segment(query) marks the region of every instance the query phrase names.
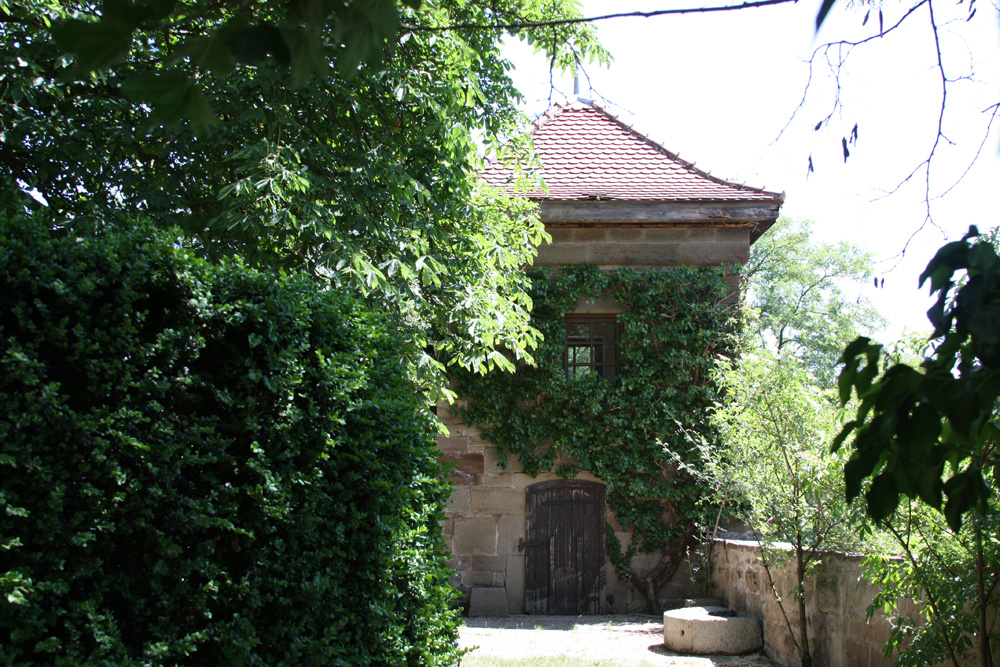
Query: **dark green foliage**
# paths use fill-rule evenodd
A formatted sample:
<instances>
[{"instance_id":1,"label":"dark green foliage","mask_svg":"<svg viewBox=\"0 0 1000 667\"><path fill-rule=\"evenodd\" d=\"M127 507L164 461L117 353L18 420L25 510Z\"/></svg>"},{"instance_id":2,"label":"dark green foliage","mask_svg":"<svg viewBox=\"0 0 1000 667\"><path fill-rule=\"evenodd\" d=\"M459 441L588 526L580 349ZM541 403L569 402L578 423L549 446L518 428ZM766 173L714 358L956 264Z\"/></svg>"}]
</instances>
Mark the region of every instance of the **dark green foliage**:
<instances>
[{"instance_id":1,"label":"dark green foliage","mask_svg":"<svg viewBox=\"0 0 1000 667\"><path fill-rule=\"evenodd\" d=\"M848 498L858 495L866 478L873 478L866 494L869 515L878 521L889 517L896 508L901 494L942 509L952 530L960 530L965 512L989 513L989 501L1000 478L997 437L1000 432L996 419L1000 390L1000 260L992 244L974 241L979 234L973 227L965 238L941 248L921 276L921 283L929 279L938 299L927 315L934 327L935 351L917 369L902 363L883 369L883 347L860 337L846 348L840 361L845 364L839 379L841 400L846 403L853 390L861 402L856 419L847 423L835 442L837 447L853 434L852 454L844 469Z\"/></svg>"},{"instance_id":2,"label":"dark green foliage","mask_svg":"<svg viewBox=\"0 0 1000 667\"><path fill-rule=\"evenodd\" d=\"M333 61L340 75L351 79L364 59L378 61L387 42L399 28L399 10L394 0L356 0L352 2L329 2L325 0L301 0L291 3L276 3L254 16L244 7L242 12L232 12L225 2L211 6L175 0L154 0L146 2L101 2L98 20L74 17L56 23L50 30L58 46L75 58L71 78L84 79L127 58L134 42L157 30L177 32L167 58L168 63L187 57L206 70L221 74L231 73L237 64L260 65L269 55L279 67L290 68L295 86L301 86L314 75L321 76ZM204 126L214 120L209 102L193 77L160 77L157 86L145 86L129 93L130 97L153 106L164 122L175 123L187 117ZM197 19L215 19L213 29L192 37L182 28ZM403 5L418 8L421 0L406 0ZM335 39L323 39L328 27Z\"/></svg>"},{"instance_id":3,"label":"dark green foliage","mask_svg":"<svg viewBox=\"0 0 1000 667\"><path fill-rule=\"evenodd\" d=\"M891 633L883 651L888 658L896 652L896 667L921 667L927 665L984 665L994 667L995 661L983 661L979 619L986 617L985 633L994 656L1000 646L1000 631L995 622L1000 606L1000 508L994 492L989 514L968 516L960 532L952 532L942 514L919 502L904 500L893 516L881 525L895 541L902 558L871 555L864 563L864 576L878 591L867 612L868 618L883 612L892 620ZM921 614L911 614L900 601L921 600Z\"/></svg>"},{"instance_id":4,"label":"dark green foliage","mask_svg":"<svg viewBox=\"0 0 1000 667\"><path fill-rule=\"evenodd\" d=\"M397 353L398 341L384 322L304 278L265 276L233 264L214 266L191 259L143 228L87 239L22 219L0 221L0 590L0 661L6 664L411 665L456 663L454 626L438 519L447 490L440 480L429 419L421 413Z\"/></svg>"},{"instance_id":5,"label":"dark green foliage","mask_svg":"<svg viewBox=\"0 0 1000 667\"><path fill-rule=\"evenodd\" d=\"M932 353L916 368L900 362L887 367L884 348L860 337L844 349L839 385L841 402L847 403L854 391L860 401L855 419L847 423L834 442L835 449L852 437L850 458L843 468L848 499L859 496L870 480L866 496L868 514L890 532L907 558L907 562L871 562L872 578L886 589L886 596L919 591L926 602L926 625L918 626L901 616L885 650L900 650L899 665L932 664L947 657L952 665L966 664L967 656L975 649L980 666L993 667L998 644L996 628L1000 574L997 570L998 507L1000 464L998 409L1000 405L1000 258L993 243L981 239L973 226L962 240L942 246L921 276L921 283L929 279L937 300L930 310ZM949 531L916 513L906 498L941 512Z\"/></svg>"},{"instance_id":6,"label":"dark green foliage","mask_svg":"<svg viewBox=\"0 0 1000 667\"><path fill-rule=\"evenodd\" d=\"M623 269L606 275L593 266L570 266L553 273L532 273L533 323L545 336L537 357L537 367L520 366L515 374L460 375L458 394L471 398L463 419L477 426L486 440L518 456L525 471L532 475L555 468L557 473L571 477L579 470L591 471L606 483L608 504L622 527L634 529L634 537L626 554L612 544L611 557L621 577L632 578L628 563L635 552L664 552L669 543L680 548L682 556L704 511L702 483L684 467L701 460L693 432L713 442L716 436L708 422L709 407L718 399L709 375L717 355L728 349L730 313L722 304L727 281L718 269L680 267L666 271L638 272ZM626 311L619 315L621 371L613 383L591 375L569 380L563 368L564 315L573 310L579 298L610 298ZM570 455L576 462L569 466L556 462L558 454Z\"/></svg>"}]
</instances>

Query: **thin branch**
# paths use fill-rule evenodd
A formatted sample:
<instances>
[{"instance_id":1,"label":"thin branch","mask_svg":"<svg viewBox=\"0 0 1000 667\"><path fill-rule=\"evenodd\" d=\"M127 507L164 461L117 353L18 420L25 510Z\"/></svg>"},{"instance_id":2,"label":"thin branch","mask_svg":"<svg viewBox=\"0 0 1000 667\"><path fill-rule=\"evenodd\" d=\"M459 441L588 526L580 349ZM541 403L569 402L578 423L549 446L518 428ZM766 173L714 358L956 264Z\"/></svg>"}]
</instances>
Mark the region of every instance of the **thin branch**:
<instances>
[{"instance_id":1,"label":"thin branch","mask_svg":"<svg viewBox=\"0 0 1000 667\"><path fill-rule=\"evenodd\" d=\"M553 44L552 44L549 68L549 94L547 108L551 108L552 106L553 93L555 90L555 85L554 80L555 74L557 53L555 41L556 41L555 33L553 31L552 40Z\"/></svg>"},{"instance_id":2,"label":"thin branch","mask_svg":"<svg viewBox=\"0 0 1000 667\"><path fill-rule=\"evenodd\" d=\"M811 563L816 554L820 549L820 545L824 543L828 535L836 528L849 520L849 516L845 515L828 523L821 530L817 531L815 539L807 549L811 554L807 560L807 563Z\"/></svg>"},{"instance_id":3,"label":"thin branch","mask_svg":"<svg viewBox=\"0 0 1000 667\"><path fill-rule=\"evenodd\" d=\"M935 65L940 74L941 94L936 133L931 147L925 159L920 163L891 190L879 198L884 198L895 193L923 169L924 173L924 197L926 209L925 219L921 225L920 230L929 223L933 224L931 209L931 165L942 139L951 143L944 134L944 122L949 80L945 71L937 23L935 18L933 5L931 0L925 0L928 8L930 25L934 43L936 60Z\"/></svg>"},{"instance_id":4,"label":"thin branch","mask_svg":"<svg viewBox=\"0 0 1000 667\"><path fill-rule=\"evenodd\" d=\"M983 138L976 152L963 172L954 183L941 193L938 197L943 197L949 193L962 182L971 170L973 165L977 162L988 139L994 122L1000 114L1000 101L984 109L981 113L990 113L990 118L983 134Z\"/></svg>"},{"instance_id":5,"label":"thin branch","mask_svg":"<svg viewBox=\"0 0 1000 667\"><path fill-rule=\"evenodd\" d=\"M821 54L829 60L829 53L834 47L838 47L838 52L842 51L845 46L847 50L846 55L840 56L838 60L839 68L844 65L853 48L881 38L899 28L908 17L929 0L922 0L913 6L893 25L875 35L856 41L841 40L824 44L816 48L808 61L809 67L809 73L807 81L803 89L803 94L797 106L793 111L785 125L771 144L776 144L782 137L805 106L814 72L814 65ZM829 120L835 112L832 110L822 122ZM839 102L839 90L837 99ZM834 107L838 106L836 101Z\"/></svg>"},{"instance_id":6,"label":"thin branch","mask_svg":"<svg viewBox=\"0 0 1000 667\"><path fill-rule=\"evenodd\" d=\"M513 23L497 23L489 24L467 23L444 26L424 26L404 25L400 27L404 30L418 32L443 32L461 30L504 30L516 33L522 30L537 28L588 23L619 18L639 17L647 18L665 15L726 12L767 6L794 3L798 0L757 0L740 4L712 7L696 7L658 10L646 12L638 11L618 13L589 17L558 19L543 21L524 21Z\"/></svg>"},{"instance_id":7,"label":"thin branch","mask_svg":"<svg viewBox=\"0 0 1000 667\"><path fill-rule=\"evenodd\" d=\"M924 576L924 571L909 547L909 543L889 521L884 521L883 526L888 529L896 540L904 549L904 553L922 589L935 617L939 619L944 619L940 606ZM953 665L958 667L959 663L954 647L948 633L942 630L940 634Z\"/></svg>"},{"instance_id":8,"label":"thin branch","mask_svg":"<svg viewBox=\"0 0 1000 667\"><path fill-rule=\"evenodd\" d=\"M796 650L801 653L801 646L796 636L791 622L788 616L783 603L783 599L778 592L767 560L765 548L759 534L754 530L754 536L758 543L758 550L761 556L760 560L765 572L772 595L778 605L783 617L785 624Z\"/></svg>"},{"instance_id":9,"label":"thin branch","mask_svg":"<svg viewBox=\"0 0 1000 667\"><path fill-rule=\"evenodd\" d=\"M973 80L973 75L948 76L939 32L948 22L941 23L931 0L919 0L913 4L890 26L862 39L830 42L816 47L808 61L809 73L800 101L772 144L781 139L804 109L818 64L825 62L836 87L829 112L816 125L816 131L828 124L841 108L841 74L854 48L880 39L896 31L926 4L928 11L928 21L934 48L934 64L940 88L938 116L933 140L925 157L893 187L872 200L876 201L898 193L903 186L921 176L925 211L924 219L906 239L896 256L883 261L894 262L888 271L899 265L913 240L930 225L944 232L934 220L932 208L933 202L951 192L967 175L980 156L1000 110L1000 104L991 105L982 111L989 115L981 143L966 168L953 183L939 193L934 193L932 183L933 167L943 142L954 144L945 133L945 119L950 85L963 80Z\"/></svg>"}]
</instances>

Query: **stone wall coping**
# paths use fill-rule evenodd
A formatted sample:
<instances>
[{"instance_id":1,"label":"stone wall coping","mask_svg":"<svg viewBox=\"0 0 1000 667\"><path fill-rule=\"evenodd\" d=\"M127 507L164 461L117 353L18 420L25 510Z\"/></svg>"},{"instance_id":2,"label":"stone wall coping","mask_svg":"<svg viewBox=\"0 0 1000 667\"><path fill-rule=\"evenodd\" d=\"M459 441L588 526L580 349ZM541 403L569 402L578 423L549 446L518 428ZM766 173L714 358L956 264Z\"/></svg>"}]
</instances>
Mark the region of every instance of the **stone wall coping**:
<instances>
[{"instance_id":1,"label":"stone wall coping","mask_svg":"<svg viewBox=\"0 0 1000 667\"><path fill-rule=\"evenodd\" d=\"M759 549L764 543L757 540L714 538L712 541L718 544L729 545L753 549ZM844 558L844 559L860 561L870 555L860 552L847 552L831 550L818 550L818 553L828 556ZM769 548L777 549L790 552L794 552L795 548L791 543L785 542L772 542L766 543Z\"/></svg>"}]
</instances>

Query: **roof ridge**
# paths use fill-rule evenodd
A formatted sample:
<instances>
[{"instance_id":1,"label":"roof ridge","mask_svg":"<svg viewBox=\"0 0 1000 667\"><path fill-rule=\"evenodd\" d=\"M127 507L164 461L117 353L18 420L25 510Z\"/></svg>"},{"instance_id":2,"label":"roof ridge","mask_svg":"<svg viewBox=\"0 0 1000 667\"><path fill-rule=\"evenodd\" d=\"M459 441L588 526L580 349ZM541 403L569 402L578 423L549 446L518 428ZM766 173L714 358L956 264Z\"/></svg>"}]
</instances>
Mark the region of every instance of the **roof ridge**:
<instances>
[{"instance_id":1,"label":"roof ridge","mask_svg":"<svg viewBox=\"0 0 1000 667\"><path fill-rule=\"evenodd\" d=\"M643 141L662 154L677 162L686 169L694 173L707 178L718 184L732 187L742 191L750 191L778 196L784 201L785 193L768 191L762 187L747 186L745 181L740 184L712 175L710 171L702 169L696 167L696 162L691 162L681 157L679 153L672 151L646 133L637 128L635 123L630 124L624 121L617 115L604 108L604 106L594 102L590 102L590 107L603 114L622 128L631 135Z\"/></svg>"},{"instance_id":2,"label":"roof ridge","mask_svg":"<svg viewBox=\"0 0 1000 667\"><path fill-rule=\"evenodd\" d=\"M554 102L544 111L539 114L532 122L532 133L554 120L567 111L574 110L576 106L585 107L598 107L592 100L584 98L578 95L570 95L562 102Z\"/></svg>"},{"instance_id":3,"label":"roof ridge","mask_svg":"<svg viewBox=\"0 0 1000 667\"><path fill-rule=\"evenodd\" d=\"M532 127L530 133L532 135L546 125L559 117L562 113L568 109L568 105L557 102L555 102L535 118L532 122Z\"/></svg>"}]
</instances>

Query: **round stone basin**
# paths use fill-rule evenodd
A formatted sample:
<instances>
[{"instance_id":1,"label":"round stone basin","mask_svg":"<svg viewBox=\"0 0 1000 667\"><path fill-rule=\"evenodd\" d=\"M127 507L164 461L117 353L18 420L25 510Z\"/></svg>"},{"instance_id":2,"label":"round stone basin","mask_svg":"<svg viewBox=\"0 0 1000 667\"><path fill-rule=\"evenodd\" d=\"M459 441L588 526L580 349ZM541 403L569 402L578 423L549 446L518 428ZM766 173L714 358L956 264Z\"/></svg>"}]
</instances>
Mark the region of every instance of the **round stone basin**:
<instances>
[{"instance_id":1,"label":"round stone basin","mask_svg":"<svg viewBox=\"0 0 1000 667\"><path fill-rule=\"evenodd\" d=\"M762 646L762 632L759 620L752 618L734 615L731 611L723 607L711 606L679 608L663 613L663 633L665 648L678 653L700 655L718 654L725 655L739 655L760 650Z\"/></svg>"}]
</instances>

